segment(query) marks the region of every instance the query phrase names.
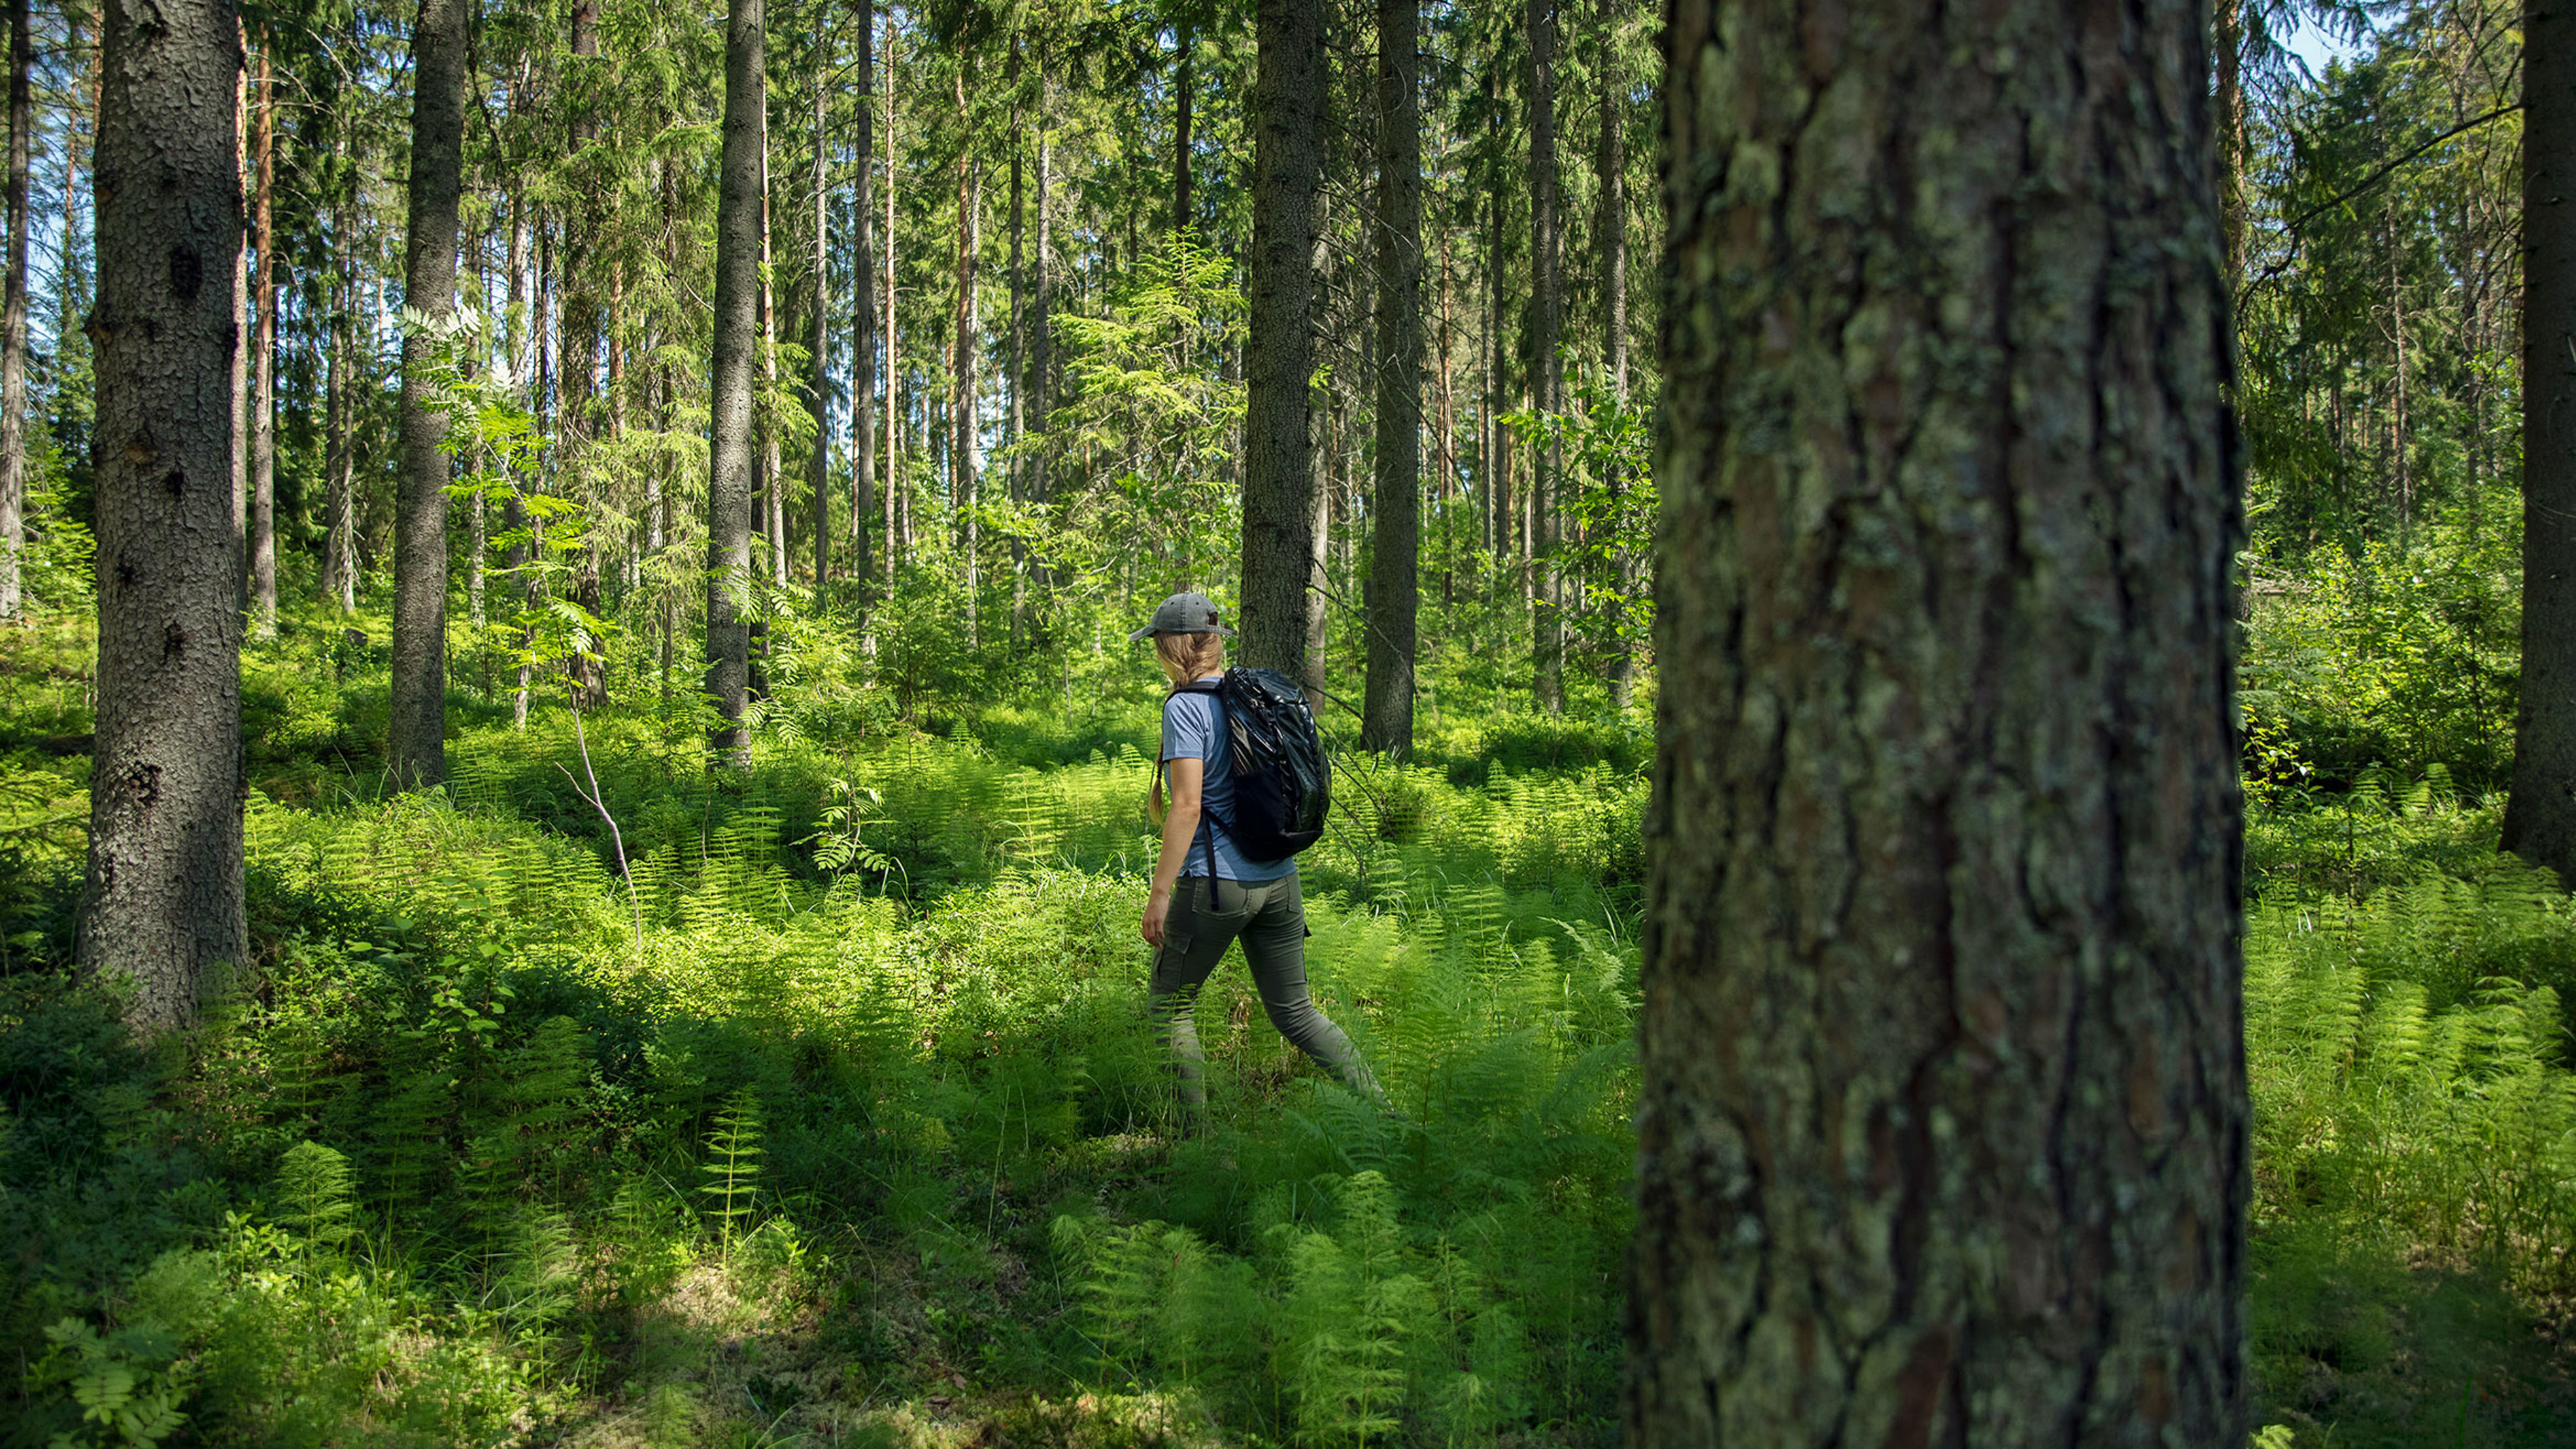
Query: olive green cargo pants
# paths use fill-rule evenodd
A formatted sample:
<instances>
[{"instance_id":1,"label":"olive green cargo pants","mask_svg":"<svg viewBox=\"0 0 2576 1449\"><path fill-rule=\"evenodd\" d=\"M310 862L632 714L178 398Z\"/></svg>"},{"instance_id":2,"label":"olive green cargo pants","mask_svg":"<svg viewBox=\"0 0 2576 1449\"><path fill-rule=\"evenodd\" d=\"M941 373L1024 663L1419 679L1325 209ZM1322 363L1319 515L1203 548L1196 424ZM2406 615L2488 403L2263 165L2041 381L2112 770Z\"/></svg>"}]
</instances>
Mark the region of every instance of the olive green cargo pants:
<instances>
[{"instance_id":1,"label":"olive green cargo pants","mask_svg":"<svg viewBox=\"0 0 2576 1449\"><path fill-rule=\"evenodd\" d=\"M1284 1037L1365 1098L1383 1103L1382 1093L1343 1031L1315 1007L1309 994L1304 957L1305 924L1299 876L1293 872L1272 882L1219 881L1212 905L1209 878L1188 876L1177 883L1161 946L1154 958L1149 993L1154 1018L1162 1027L1176 1059L1182 1100L1193 1131L1205 1124L1204 1059L1192 1016L1202 985L1234 941L1240 937L1268 1018Z\"/></svg>"}]
</instances>

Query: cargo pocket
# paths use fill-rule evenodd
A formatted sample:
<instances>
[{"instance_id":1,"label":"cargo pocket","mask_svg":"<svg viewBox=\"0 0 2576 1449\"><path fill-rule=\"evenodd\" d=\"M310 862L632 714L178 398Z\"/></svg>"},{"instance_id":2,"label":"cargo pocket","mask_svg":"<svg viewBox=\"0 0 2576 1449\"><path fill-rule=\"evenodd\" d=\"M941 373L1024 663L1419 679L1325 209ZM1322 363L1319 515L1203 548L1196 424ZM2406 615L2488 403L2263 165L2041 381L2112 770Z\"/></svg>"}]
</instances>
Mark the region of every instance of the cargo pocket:
<instances>
[{"instance_id":1,"label":"cargo pocket","mask_svg":"<svg viewBox=\"0 0 2576 1449\"><path fill-rule=\"evenodd\" d=\"M1166 919L1164 939L1153 958L1149 991L1158 995L1173 989L1187 977L1186 961L1199 925L1199 911L1192 880L1186 878L1178 883Z\"/></svg>"}]
</instances>

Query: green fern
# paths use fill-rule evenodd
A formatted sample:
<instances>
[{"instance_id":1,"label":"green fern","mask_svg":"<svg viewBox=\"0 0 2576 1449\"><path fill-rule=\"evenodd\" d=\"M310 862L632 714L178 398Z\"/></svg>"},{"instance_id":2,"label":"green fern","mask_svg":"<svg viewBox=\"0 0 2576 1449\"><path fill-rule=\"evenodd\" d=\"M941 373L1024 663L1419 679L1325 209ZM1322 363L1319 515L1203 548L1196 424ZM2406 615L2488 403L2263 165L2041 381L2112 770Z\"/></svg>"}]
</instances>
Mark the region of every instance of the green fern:
<instances>
[{"instance_id":1,"label":"green fern","mask_svg":"<svg viewBox=\"0 0 2576 1449\"><path fill-rule=\"evenodd\" d=\"M299 1262L308 1275L338 1260L346 1243L354 1235L352 1175L347 1158L336 1150L307 1140L288 1150L280 1161L277 1183L278 1205L273 1216L293 1238Z\"/></svg>"},{"instance_id":2,"label":"green fern","mask_svg":"<svg viewBox=\"0 0 2576 1449\"><path fill-rule=\"evenodd\" d=\"M713 1205L702 1211L716 1221L722 1241L728 1246L748 1229L761 1174L762 1144L761 1106L756 1090L747 1084L730 1095L707 1142L708 1159L702 1166L701 1195Z\"/></svg>"}]
</instances>

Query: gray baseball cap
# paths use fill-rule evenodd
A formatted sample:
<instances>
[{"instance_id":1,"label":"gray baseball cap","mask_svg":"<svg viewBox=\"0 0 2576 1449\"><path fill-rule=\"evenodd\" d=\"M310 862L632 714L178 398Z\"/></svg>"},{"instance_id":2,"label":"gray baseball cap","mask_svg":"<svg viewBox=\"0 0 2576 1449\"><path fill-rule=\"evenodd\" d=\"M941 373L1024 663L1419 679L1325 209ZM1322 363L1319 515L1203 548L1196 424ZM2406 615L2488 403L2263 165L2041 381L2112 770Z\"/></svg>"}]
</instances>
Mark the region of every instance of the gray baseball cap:
<instances>
[{"instance_id":1,"label":"gray baseball cap","mask_svg":"<svg viewBox=\"0 0 2576 1449\"><path fill-rule=\"evenodd\" d=\"M1207 596L1194 592L1182 592L1170 596L1156 609L1150 622L1129 635L1131 642L1141 641L1159 634L1215 633L1230 638L1235 631L1220 624L1220 610Z\"/></svg>"}]
</instances>

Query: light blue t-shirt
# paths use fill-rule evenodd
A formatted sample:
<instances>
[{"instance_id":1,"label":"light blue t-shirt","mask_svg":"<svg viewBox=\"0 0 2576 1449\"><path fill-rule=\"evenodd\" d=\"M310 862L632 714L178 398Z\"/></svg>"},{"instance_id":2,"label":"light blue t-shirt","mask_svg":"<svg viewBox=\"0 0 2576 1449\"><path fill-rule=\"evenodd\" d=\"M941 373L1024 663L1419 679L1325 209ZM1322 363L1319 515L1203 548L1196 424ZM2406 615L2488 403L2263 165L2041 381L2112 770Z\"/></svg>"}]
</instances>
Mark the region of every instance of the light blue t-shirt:
<instances>
[{"instance_id":1,"label":"light blue t-shirt","mask_svg":"<svg viewBox=\"0 0 2576 1449\"><path fill-rule=\"evenodd\" d=\"M1170 696L1164 706L1161 760L1196 759L1203 761L1202 810L1205 818L1185 858L1183 876L1209 876L1209 846L1214 845L1215 875L1226 880L1255 882L1275 880L1296 872L1295 857L1265 863L1246 860L1231 836L1216 820L1232 820L1235 800L1231 778L1230 749L1221 706L1212 694L1181 693Z\"/></svg>"}]
</instances>

